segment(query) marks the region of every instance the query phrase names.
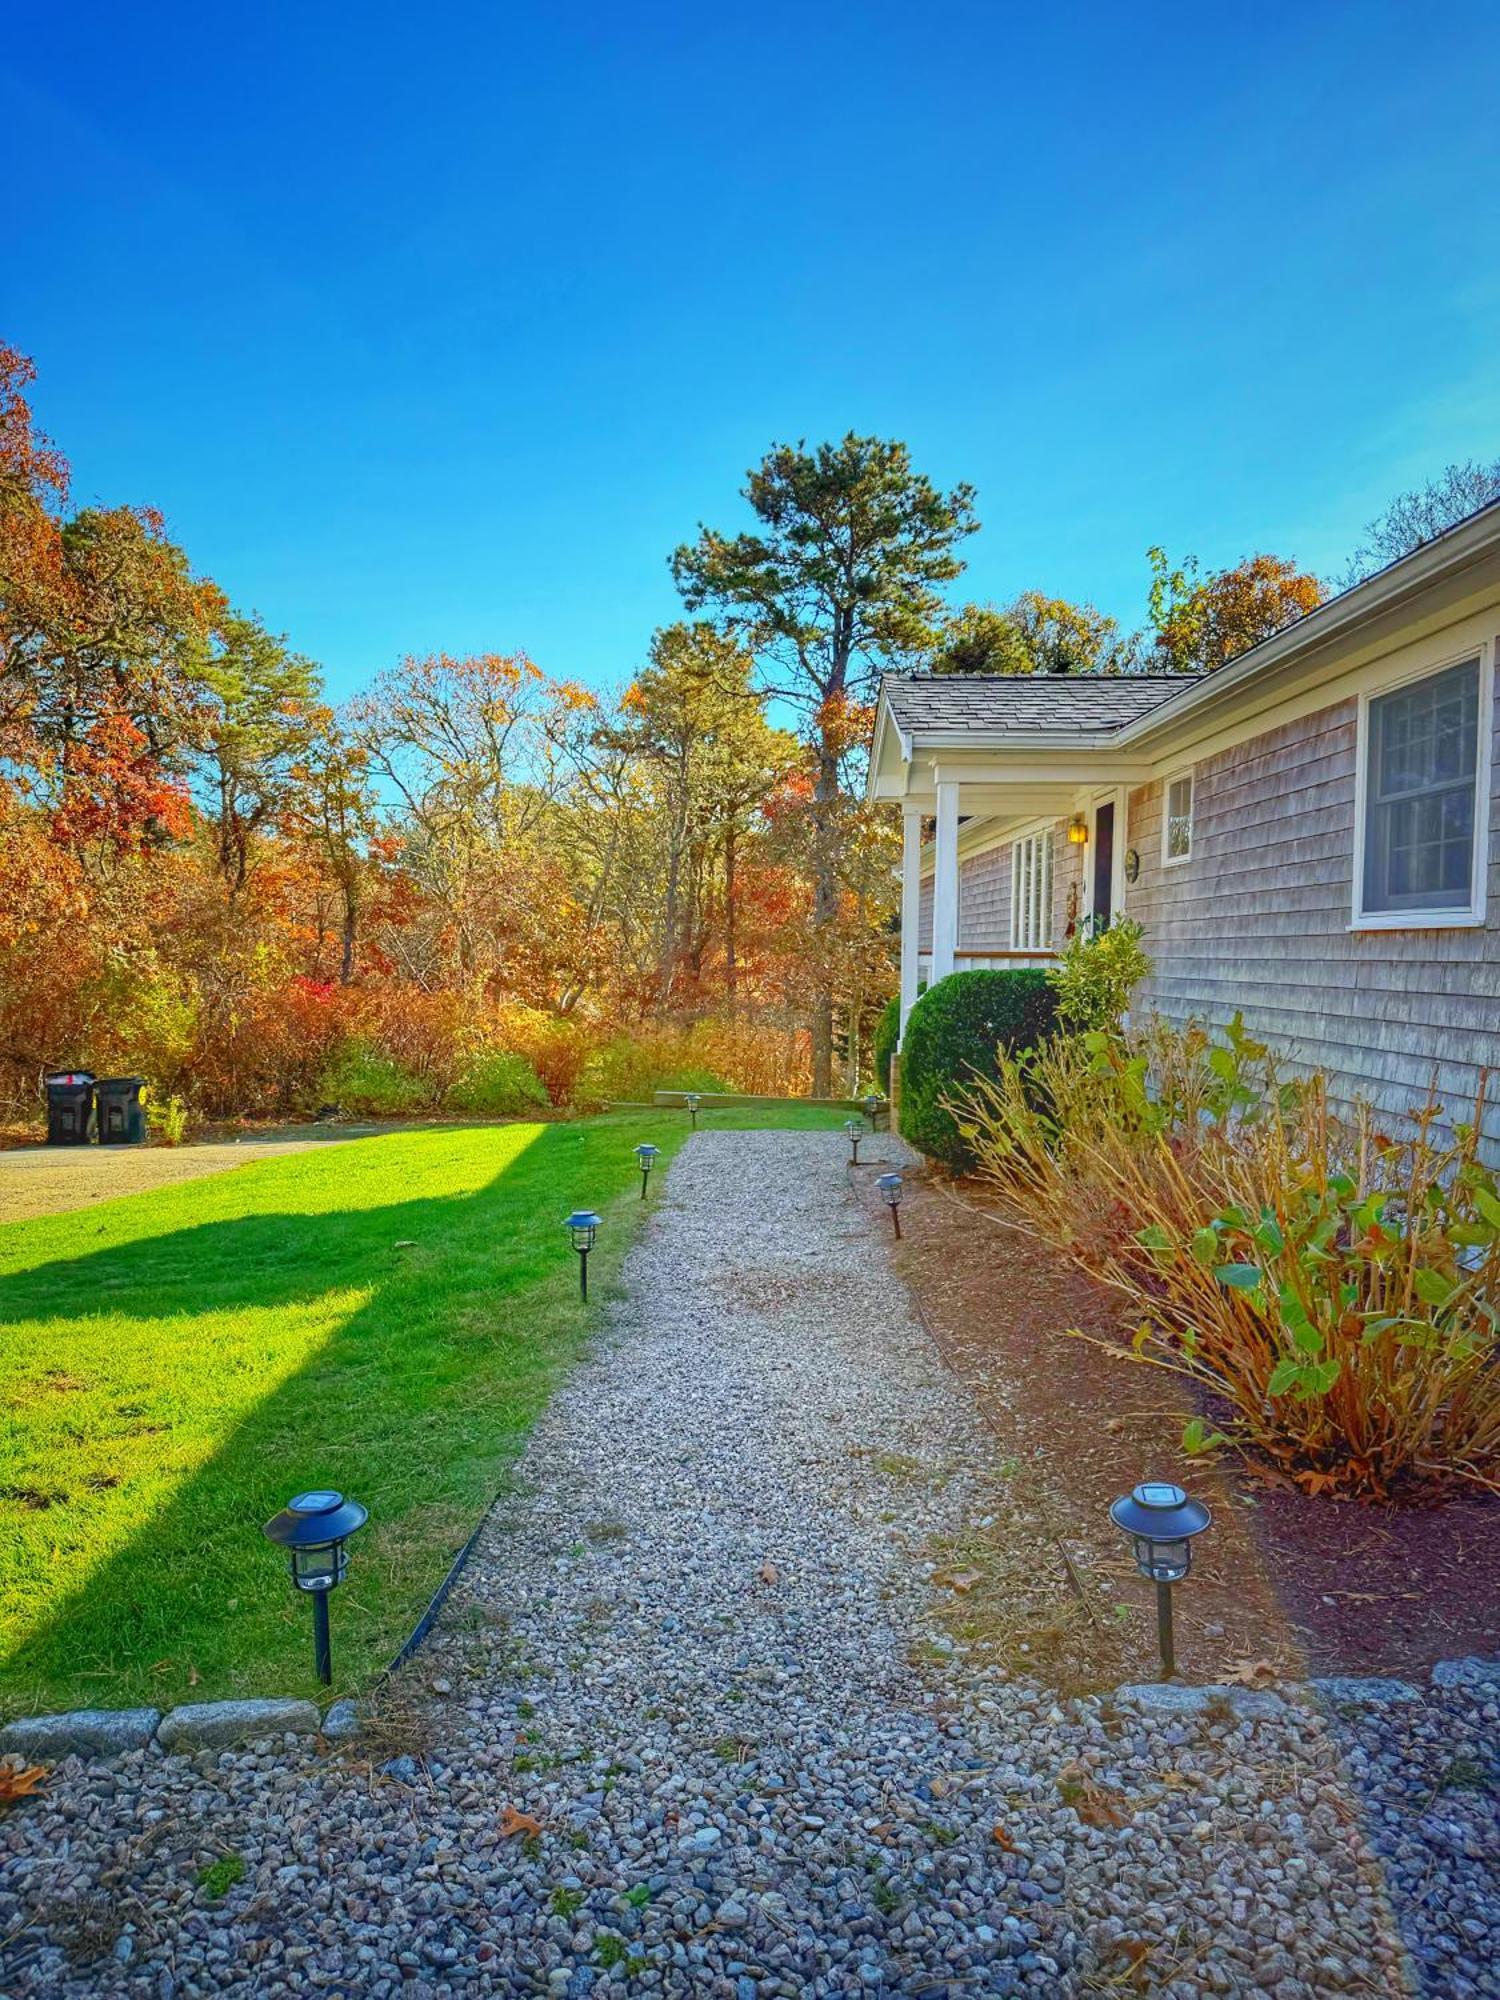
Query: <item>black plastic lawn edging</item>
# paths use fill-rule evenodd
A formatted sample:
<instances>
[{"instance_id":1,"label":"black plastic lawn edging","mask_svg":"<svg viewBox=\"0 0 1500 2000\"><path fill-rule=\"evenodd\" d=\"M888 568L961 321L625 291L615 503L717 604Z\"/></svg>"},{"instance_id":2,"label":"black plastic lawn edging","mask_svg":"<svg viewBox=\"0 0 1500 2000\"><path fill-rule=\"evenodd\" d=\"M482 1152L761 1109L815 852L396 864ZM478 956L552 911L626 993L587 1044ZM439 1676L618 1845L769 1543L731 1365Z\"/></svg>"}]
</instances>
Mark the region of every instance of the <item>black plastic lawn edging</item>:
<instances>
[{"instance_id":1,"label":"black plastic lawn edging","mask_svg":"<svg viewBox=\"0 0 1500 2000\"><path fill-rule=\"evenodd\" d=\"M390 1678L412 1658L427 1638L452 1589L464 1570L478 1540L503 1496L498 1492L486 1508L475 1528L457 1553L448 1571L409 1636L379 1678L383 1681Z\"/></svg>"}]
</instances>

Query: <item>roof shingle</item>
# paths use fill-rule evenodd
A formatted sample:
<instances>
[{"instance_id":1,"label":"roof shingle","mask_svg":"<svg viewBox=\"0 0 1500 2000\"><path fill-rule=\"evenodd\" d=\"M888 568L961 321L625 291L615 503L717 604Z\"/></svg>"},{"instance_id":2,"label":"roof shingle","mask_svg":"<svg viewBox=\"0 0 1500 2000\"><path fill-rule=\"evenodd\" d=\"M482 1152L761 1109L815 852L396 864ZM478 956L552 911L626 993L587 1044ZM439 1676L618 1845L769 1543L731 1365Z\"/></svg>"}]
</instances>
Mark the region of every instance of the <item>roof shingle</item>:
<instances>
[{"instance_id":1,"label":"roof shingle","mask_svg":"<svg viewBox=\"0 0 1500 2000\"><path fill-rule=\"evenodd\" d=\"M881 685L893 719L905 737L972 732L977 736L1110 733L1141 716L1201 675L887 675Z\"/></svg>"}]
</instances>

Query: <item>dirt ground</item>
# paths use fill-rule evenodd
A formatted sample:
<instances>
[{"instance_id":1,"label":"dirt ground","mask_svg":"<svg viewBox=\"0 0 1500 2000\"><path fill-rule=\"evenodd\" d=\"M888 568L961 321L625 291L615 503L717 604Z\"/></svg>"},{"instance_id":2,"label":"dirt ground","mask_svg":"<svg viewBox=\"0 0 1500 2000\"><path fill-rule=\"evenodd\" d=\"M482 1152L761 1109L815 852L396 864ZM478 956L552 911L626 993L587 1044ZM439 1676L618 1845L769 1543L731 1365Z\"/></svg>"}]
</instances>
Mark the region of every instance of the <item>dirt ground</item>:
<instances>
[{"instance_id":1,"label":"dirt ground","mask_svg":"<svg viewBox=\"0 0 1500 2000\"><path fill-rule=\"evenodd\" d=\"M1070 1329L1112 1335L1120 1324L1116 1300L1054 1251L1005 1221L982 1188L909 1171L897 1263L950 1367L970 1386L997 1441L997 1460L1024 1497L1034 1536L1017 1549L1011 1523L992 1542L949 1552L937 1580L955 1577L951 1629L968 1643L987 1641L1019 1670L1042 1654L1062 1679L1097 1685L1158 1672L1150 1586L1138 1578L1124 1540L1108 1519L1108 1502L1145 1477L1170 1477L1210 1505L1214 1524L1197 1544L1192 1576L1175 1592L1179 1668L1188 1679L1262 1681L1275 1674L1414 1672L1441 1658L1493 1651L1500 1603L1500 1504L1482 1495L1427 1509L1385 1508L1310 1498L1274 1474L1224 1453L1211 1465L1181 1452L1182 1423L1197 1410L1188 1384L1067 1335Z\"/></svg>"},{"instance_id":2,"label":"dirt ground","mask_svg":"<svg viewBox=\"0 0 1500 2000\"><path fill-rule=\"evenodd\" d=\"M325 1143L370 1136L380 1128L373 1126L331 1125L285 1128L246 1135L215 1138L173 1148L154 1146L100 1146L52 1147L36 1144L0 1149L0 1223L86 1208L98 1202L220 1172Z\"/></svg>"}]
</instances>

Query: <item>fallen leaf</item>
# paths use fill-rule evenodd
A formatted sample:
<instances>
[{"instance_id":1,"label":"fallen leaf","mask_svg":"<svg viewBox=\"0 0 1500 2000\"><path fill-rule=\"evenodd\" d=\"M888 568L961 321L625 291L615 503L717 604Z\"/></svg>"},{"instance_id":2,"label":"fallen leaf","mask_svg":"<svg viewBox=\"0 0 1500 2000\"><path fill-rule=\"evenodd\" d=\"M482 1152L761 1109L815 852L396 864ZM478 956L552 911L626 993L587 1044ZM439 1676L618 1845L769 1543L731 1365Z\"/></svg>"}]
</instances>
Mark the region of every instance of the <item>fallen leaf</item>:
<instances>
[{"instance_id":1,"label":"fallen leaf","mask_svg":"<svg viewBox=\"0 0 1500 2000\"><path fill-rule=\"evenodd\" d=\"M1278 1670L1273 1662L1265 1659L1252 1660L1246 1659L1235 1663L1225 1674L1226 1680L1254 1688L1273 1683L1278 1679Z\"/></svg>"},{"instance_id":2,"label":"fallen leaf","mask_svg":"<svg viewBox=\"0 0 1500 2000\"><path fill-rule=\"evenodd\" d=\"M527 1837L539 1835L541 1831L540 1821L534 1816L508 1804L502 1809L499 1820L499 1831L503 1837L523 1836Z\"/></svg>"},{"instance_id":3,"label":"fallen leaf","mask_svg":"<svg viewBox=\"0 0 1500 2000\"><path fill-rule=\"evenodd\" d=\"M997 1822L992 1829L992 1840L1005 1852L1015 1852L1015 1843L1003 1825Z\"/></svg>"},{"instance_id":4,"label":"fallen leaf","mask_svg":"<svg viewBox=\"0 0 1500 2000\"><path fill-rule=\"evenodd\" d=\"M967 1594L980 1582L984 1580L983 1573L973 1569L939 1572L934 1577L934 1582L947 1587L960 1594Z\"/></svg>"},{"instance_id":5,"label":"fallen leaf","mask_svg":"<svg viewBox=\"0 0 1500 2000\"><path fill-rule=\"evenodd\" d=\"M416 1239L402 1239L394 1242L393 1248L399 1250L418 1247Z\"/></svg>"},{"instance_id":6,"label":"fallen leaf","mask_svg":"<svg viewBox=\"0 0 1500 2000\"><path fill-rule=\"evenodd\" d=\"M779 1571L775 1563L768 1558L762 1564L758 1573L761 1581L768 1586L775 1586L779 1581Z\"/></svg>"},{"instance_id":7,"label":"fallen leaf","mask_svg":"<svg viewBox=\"0 0 1500 2000\"><path fill-rule=\"evenodd\" d=\"M195 1666L190 1665L188 1671L187 1677L188 1685L193 1686L197 1686L200 1682L201 1677Z\"/></svg>"},{"instance_id":8,"label":"fallen leaf","mask_svg":"<svg viewBox=\"0 0 1500 2000\"><path fill-rule=\"evenodd\" d=\"M38 1790L48 1775L46 1768L41 1766L29 1766L19 1769L0 1769L0 1803L9 1803L30 1796Z\"/></svg>"},{"instance_id":9,"label":"fallen leaf","mask_svg":"<svg viewBox=\"0 0 1500 2000\"><path fill-rule=\"evenodd\" d=\"M1124 1827L1128 1821L1128 1815L1122 1809L1126 1802L1123 1794L1100 1785L1090 1777L1085 1767L1077 1761L1071 1761L1060 1769L1057 1779L1058 1794L1066 1805L1072 1806L1084 1824L1101 1829Z\"/></svg>"},{"instance_id":10,"label":"fallen leaf","mask_svg":"<svg viewBox=\"0 0 1500 2000\"><path fill-rule=\"evenodd\" d=\"M1148 1963L1152 1947L1146 1940L1128 1936L1116 1939L1110 1947L1111 1955L1123 1959L1125 1964L1121 1972L1110 1983L1117 1986L1122 1979L1137 1993L1148 1991L1151 1981Z\"/></svg>"}]
</instances>

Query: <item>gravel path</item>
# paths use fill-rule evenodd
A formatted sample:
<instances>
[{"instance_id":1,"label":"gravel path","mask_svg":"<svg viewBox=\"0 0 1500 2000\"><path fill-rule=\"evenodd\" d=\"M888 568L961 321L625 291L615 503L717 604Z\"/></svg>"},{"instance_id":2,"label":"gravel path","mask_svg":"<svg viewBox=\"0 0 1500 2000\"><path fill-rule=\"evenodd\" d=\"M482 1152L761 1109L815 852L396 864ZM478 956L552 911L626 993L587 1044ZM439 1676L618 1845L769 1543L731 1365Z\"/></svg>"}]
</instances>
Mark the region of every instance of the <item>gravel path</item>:
<instances>
[{"instance_id":1,"label":"gravel path","mask_svg":"<svg viewBox=\"0 0 1500 2000\"><path fill-rule=\"evenodd\" d=\"M707 1132L685 1148L627 1268L628 1298L532 1436L518 1485L382 1722L382 1746L320 1757L293 1744L59 1769L42 1798L0 1819L0 1940L12 1931L5 1996L333 1993L402 1996L668 1993L740 2000L844 1993L1085 1995L1497 1994L1494 1821L1433 1792L1434 1761L1463 1736L1462 1782L1492 1767L1493 1687L1345 1720L1259 1696L1182 1717L1115 1700L1065 1702L965 1664L936 1623L930 1543L979 1518L1025 1519L1024 1480L990 1480L987 1435L909 1311L887 1265L881 1222L850 1193L840 1136ZM215 1900L195 1877L218 1857L238 1857L244 1873ZM1402 1891L1399 1923L1373 1850L1379 1845Z\"/></svg>"}]
</instances>

